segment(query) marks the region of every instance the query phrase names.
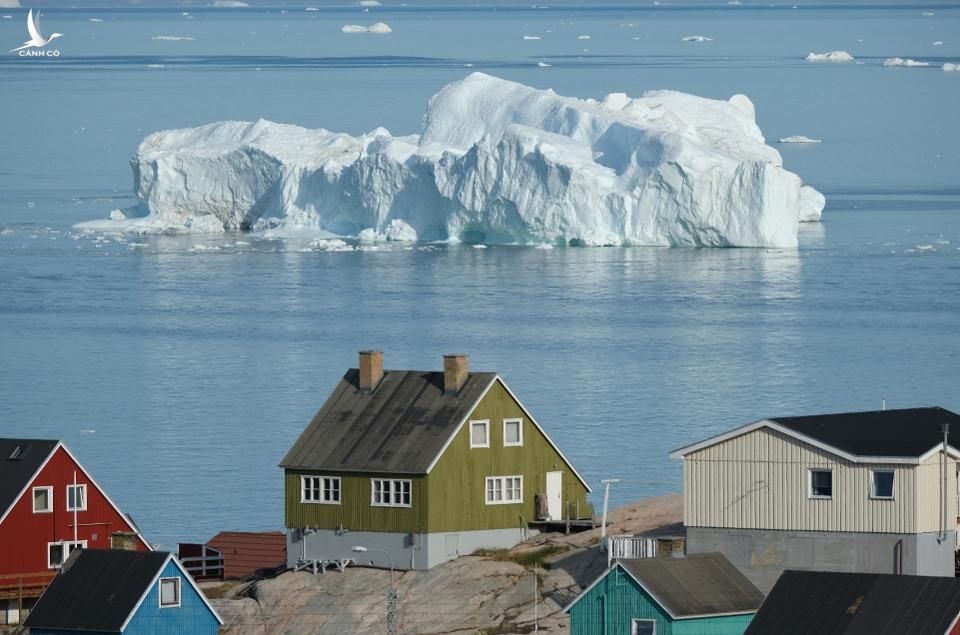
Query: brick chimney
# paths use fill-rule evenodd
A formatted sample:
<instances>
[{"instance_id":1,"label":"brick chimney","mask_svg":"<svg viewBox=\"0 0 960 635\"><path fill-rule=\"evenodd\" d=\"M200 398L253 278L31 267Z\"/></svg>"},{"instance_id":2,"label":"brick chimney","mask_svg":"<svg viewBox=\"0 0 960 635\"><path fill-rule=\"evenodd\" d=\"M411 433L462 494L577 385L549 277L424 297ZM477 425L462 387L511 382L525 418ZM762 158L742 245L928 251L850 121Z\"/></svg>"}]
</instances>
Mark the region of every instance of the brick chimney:
<instances>
[{"instance_id":1,"label":"brick chimney","mask_svg":"<svg viewBox=\"0 0 960 635\"><path fill-rule=\"evenodd\" d=\"M111 539L111 548L117 550L124 550L137 551L137 535L135 532L121 531L112 532Z\"/></svg>"},{"instance_id":2,"label":"brick chimney","mask_svg":"<svg viewBox=\"0 0 960 635\"><path fill-rule=\"evenodd\" d=\"M468 356L464 354L450 354L444 356L444 392L456 394L460 390L468 378Z\"/></svg>"},{"instance_id":3,"label":"brick chimney","mask_svg":"<svg viewBox=\"0 0 960 635\"><path fill-rule=\"evenodd\" d=\"M379 351L368 350L359 352L359 387L361 391L370 392L374 390L381 380L384 374L383 367L383 353Z\"/></svg>"}]
</instances>

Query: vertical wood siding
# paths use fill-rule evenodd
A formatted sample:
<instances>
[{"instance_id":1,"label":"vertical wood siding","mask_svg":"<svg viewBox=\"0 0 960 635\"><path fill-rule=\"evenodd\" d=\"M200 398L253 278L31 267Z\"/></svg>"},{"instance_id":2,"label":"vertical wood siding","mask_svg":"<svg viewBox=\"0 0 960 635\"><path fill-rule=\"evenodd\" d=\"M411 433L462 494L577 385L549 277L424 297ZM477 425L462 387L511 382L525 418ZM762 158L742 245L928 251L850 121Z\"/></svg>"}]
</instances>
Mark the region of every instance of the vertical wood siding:
<instances>
[{"instance_id":1,"label":"vertical wood siding","mask_svg":"<svg viewBox=\"0 0 960 635\"><path fill-rule=\"evenodd\" d=\"M469 420L489 420L489 448L470 448L470 421L461 428L428 477L428 523L431 531L455 531L522 527L535 517L535 494L546 492L546 472L562 470L562 498L565 510L568 501L571 515L575 515L578 502L581 517L592 517L592 508L586 500L586 489L569 466L538 430L520 406L497 381L470 416ZM523 503L486 505L485 477L523 475ZM503 419L523 418L523 445L519 447L504 447Z\"/></svg>"},{"instance_id":2,"label":"vertical wood siding","mask_svg":"<svg viewBox=\"0 0 960 635\"><path fill-rule=\"evenodd\" d=\"M159 608L159 580L154 584L124 631L124 635L217 635L220 625L201 598L185 578L176 564L171 561L166 565L160 577L181 577L181 607Z\"/></svg>"},{"instance_id":3,"label":"vertical wood siding","mask_svg":"<svg viewBox=\"0 0 960 635\"><path fill-rule=\"evenodd\" d=\"M942 484L942 452L939 452L915 468L917 474L915 495L918 504L917 519L917 532L938 532L941 528ZM946 513L948 530L955 530L957 518L960 514L958 509L957 486L957 461L948 456L947 471L947 504Z\"/></svg>"},{"instance_id":4,"label":"vertical wood siding","mask_svg":"<svg viewBox=\"0 0 960 635\"><path fill-rule=\"evenodd\" d=\"M820 449L773 430L761 428L691 454L684 458L684 520L688 526L756 529L912 533L918 531L917 466L900 464L886 465L868 465L851 463ZM808 471L812 468L833 469L833 497L829 500L809 499ZM895 471L895 500L871 499L871 472L875 468Z\"/></svg>"}]
</instances>

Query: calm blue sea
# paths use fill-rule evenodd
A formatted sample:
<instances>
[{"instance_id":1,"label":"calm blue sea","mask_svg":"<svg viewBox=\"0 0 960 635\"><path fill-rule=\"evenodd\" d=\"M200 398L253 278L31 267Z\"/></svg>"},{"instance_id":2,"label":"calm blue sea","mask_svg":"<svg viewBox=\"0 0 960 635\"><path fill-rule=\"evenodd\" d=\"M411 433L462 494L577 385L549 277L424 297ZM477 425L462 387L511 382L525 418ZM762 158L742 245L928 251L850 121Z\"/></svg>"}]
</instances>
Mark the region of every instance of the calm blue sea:
<instances>
[{"instance_id":1,"label":"calm blue sea","mask_svg":"<svg viewBox=\"0 0 960 635\"><path fill-rule=\"evenodd\" d=\"M680 466L666 457L670 450L718 431L767 416L937 404L959 410L957 361L960 355L960 74L940 71L943 62L960 62L960 8L906 8L545 8L392 8L320 10L46 11L42 30L61 32L58 59L0 57L0 435L63 438L154 543L202 540L221 530L282 528L282 480L277 464L361 348L381 348L388 367L439 369L445 352L467 352L472 368L499 372L590 482L618 476L614 504L680 489ZM303 243L255 240L243 235L122 238L79 233L70 226L132 203L129 158L147 132L226 119L272 120L357 133L382 125L397 134L417 131L428 96L474 69L582 97L667 87L719 98L742 92L753 98L767 139L801 134L824 140L818 146L778 146L788 167L828 195L823 224L803 226L799 250L579 249L419 246L349 254L302 251ZM1 10L0 50L12 49L27 39L23 10ZM805 62L806 53L847 49L859 61L843 64ZM342 34L342 25L390 23L390 35ZM884 68L883 59L896 56L930 62L929 68ZM713 41L682 42L693 34Z\"/></svg>"}]
</instances>

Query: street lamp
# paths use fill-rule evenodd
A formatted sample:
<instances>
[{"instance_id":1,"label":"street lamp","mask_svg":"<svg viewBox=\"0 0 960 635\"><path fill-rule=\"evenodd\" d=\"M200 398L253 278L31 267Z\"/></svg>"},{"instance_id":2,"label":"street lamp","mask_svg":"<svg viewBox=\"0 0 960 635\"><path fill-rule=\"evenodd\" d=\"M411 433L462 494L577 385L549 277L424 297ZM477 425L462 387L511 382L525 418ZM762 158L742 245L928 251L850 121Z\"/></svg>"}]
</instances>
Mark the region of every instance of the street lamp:
<instances>
[{"instance_id":1,"label":"street lamp","mask_svg":"<svg viewBox=\"0 0 960 635\"><path fill-rule=\"evenodd\" d=\"M397 635L397 625L396 612L398 600L398 596L394 584L394 565L392 557L389 552L385 550L368 548L363 546L358 545L352 547L352 551L356 553L376 552L386 555L390 565L390 586L387 595L387 635Z\"/></svg>"}]
</instances>

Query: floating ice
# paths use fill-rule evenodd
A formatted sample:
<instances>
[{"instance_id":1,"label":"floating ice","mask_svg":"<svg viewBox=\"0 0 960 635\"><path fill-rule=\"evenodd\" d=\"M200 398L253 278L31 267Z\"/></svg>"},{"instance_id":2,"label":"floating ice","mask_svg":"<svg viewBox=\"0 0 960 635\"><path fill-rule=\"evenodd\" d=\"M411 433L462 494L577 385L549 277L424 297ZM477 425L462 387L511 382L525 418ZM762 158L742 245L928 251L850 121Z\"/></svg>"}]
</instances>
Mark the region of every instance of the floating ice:
<instances>
[{"instance_id":1,"label":"floating ice","mask_svg":"<svg viewBox=\"0 0 960 635\"><path fill-rule=\"evenodd\" d=\"M244 8L251 6L247 3L239 0L215 0L210 6L216 8Z\"/></svg>"},{"instance_id":2,"label":"floating ice","mask_svg":"<svg viewBox=\"0 0 960 635\"><path fill-rule=\"evenodd\" d=\"M682 41L689 42L700 42L713 41L713 39L703 35L694 35L690 36L682 37Z\"/></svg>"},{"instance_id":3,"label":"floating ice","mask_svg":"<svg viewBox=\"0 0 960 635\"><path fill-rule=\"evenodd\" d=\"M887 67L925 67L930 66L928 62L917 61L910 59L895 57L893 58L888 58L883 65Z\"/></svg>"},{"instance_id":4,"label":"floating ice","mask_svg":"<svg viewBox=\"0 0 960 635\"><path fill-rule=\"evenodd\" d=\"M811 52L804 58L808 61L820 61L841 62L850 61L855 59L852 55L845 51L832 51L825 53L817 53Z\"/></svg>"},{"instance_id":5,"label":"floating ice","mask_svg":"<svg viewBox=\"0 0 960 635\"><path fill-rule=\"evenodd\" d=\"M933 12L924 12L923 11L922 16L929 17L931 17L935 15L935 13Z\"/></svg>"},{"instance_id":6,"label":"floating ice","mask_svg":"<svg viewBox=\"0 0 960 635\"><path fill-rule=\"evenodd\" d=\"M378 7L383 5L378 0L359 0L359 6L368 7Z\"/></svg>"},{"instance_id":7,"label":"floating ice","mask_svg":"<svg viewBox=\"0 0 960 635\"><path fill-rule=\"evenodd\" d=\"M798 221L818 218L824 202L821 194L784 169L779 153L764 142L750 99L739 94L724 102L671 91L651 91L636 99L614 93L599 101L570 98L476 72L445 87L430 99L420 135L394 137L382 127L358 136L268 122L224 122L151 134L142 142L133 161L139 217L80 224L81 229L146 232L205 232L248 229L275 236L354 237L383 235L387 240L454 241L489 244L754 246L791 248L797 244Z\"/></svg>"},{"instance_id":8,"label":"floating ice","mask_svg":"<svg viewBox=\"0 0 960 635\"><path fill-rule=\"evenodd\" d=\"M102 22L105 20L98 18L89 18L88 20L91 22Z\"/></svg>"},{"instance_id":9,"label":"floating ice","mask_svg":"<svg viewBox=\"0 0 960 635\"><path fill-rule=\"evenodd\" d=\"M810 138L802 135L795 135L778 139L778 143L785 144L814 144L821 143L821 140L817 139Z\"/></svg>"},{"instance_id":10,"label":"floating ice","mask_svg":"<svg viewBox=\"0 0 960 635\"><path fill-rule=\"evenodd\" d=\"M346 25L342 27L341 31L345 33L370 33L383 34L392 32L392 28L384 22L379 22L370 26L354 25Z\"/></svg>"},{"instance_id":11,"label":"floating ice","mask_svg":"<svg viewBox=\"0 0 960 635\"><path fill-rule=\"evenodd\" d=\"M578 41L579 40L587 40L591 39L591 36L589 35L581 35L577 36Z\"/></svg>"},{"instance_id":12,"label":"floating ice","mask_svg":"<svg viewBox=\"0 0 960 635\"><path fill-rule=\"evenodd\" d=\"M960 62L956 63L944 63L941 70L948 72L955 72L960 71Z\"/></svg>"},{"instance_id":13,"label":"floating ice","mask_svg":"<svg viewBox=\"0 0 960 635\"><path fill-rule=\"evenodd\" d=\"M155 41L192 41L195 39L193 37L185 36L176 36L160 35L158 36L153 36L151 39Z\"/></svg>"},{"instance_id":14,"label":"floating ice","mask_svg":"<svg viewBox=\"0 0 960 635\"><path fill-rule=\"evenodd\" d=\"M320 11L319 10L319 8L310 6L305 8L305 11L312 12Z\"/></svg>"},{"instance_id":15,"label":"floating ice","mask_svg":"<svg viewBox=\"0 0 960 635\"><path fill-rule=\"evenodd\" d=\"M542 68L551 67L551 64L550 64L543 62L537 62L537 66Z\"/></svg>"},{"instance_id":16,"label":"floating ice","mask_svg":"<svg viewBox=\"0 0 960 635\"><path fill-rule=\"evenodd\" d=\"M540 40L541 38L540 36L524 35L523 38L525 40Z\"/></svg>"},{"instance_id":17,"label":"floating ice","mask_svg":"<svg viewBox=\"0 0 960 635\"><path fill-rule=\"evenodd\" d=\"M114 210L110 212L109 217L112 220L125 220L127 217L125 213L121 210Z\"/></svg>"},{"instance_id":18,"label":"floating ice","mask_svg":"<svg viewBox=\"0 0 960 635\"><path fill-rule=\"evenodd\" d=\"M935 41L931 44L934 46L943 46L943 41Z\"/></svg>"}]
</instances>

